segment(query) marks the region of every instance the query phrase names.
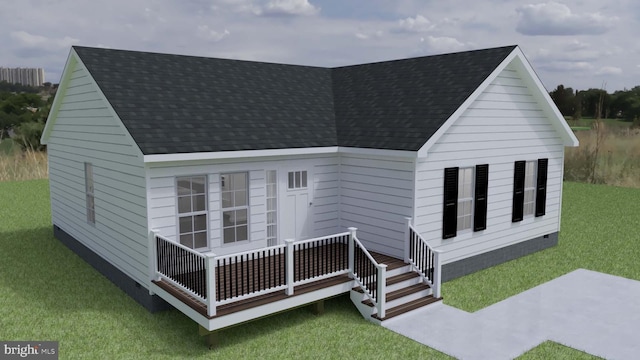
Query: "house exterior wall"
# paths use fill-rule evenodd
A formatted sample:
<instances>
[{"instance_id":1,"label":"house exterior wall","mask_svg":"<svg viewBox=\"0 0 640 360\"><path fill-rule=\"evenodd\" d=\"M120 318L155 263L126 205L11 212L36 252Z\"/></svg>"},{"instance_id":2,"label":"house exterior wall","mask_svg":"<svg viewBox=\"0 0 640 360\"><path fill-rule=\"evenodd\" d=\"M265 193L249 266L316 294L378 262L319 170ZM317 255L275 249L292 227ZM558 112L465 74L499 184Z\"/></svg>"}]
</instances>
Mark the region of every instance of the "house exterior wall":
<instances>
[{"instance_id":1,"label":"house exterior wall","mask_svg":"<svg viewBox=\"0 0 640 360\"><path fill-rule=\"evenodd\" d=\"M50 182L52 223L146 288L148 280L146 199L144 167L139 149L132 143L119 119L115 115L86 70L80 62L74 62L69 82L48 140L49 178ZM95 224L89 224L87 220L84 162L91 162L93 169L95 208Z\"/></svg>"},{"instance_id":2,"label":"house exterior wall","mask_svg":"<svg viewBox=\"0 0 640 360\"><path fill-rule=\"evenodd\" d=\"M430 150L427 157L418 161L416 167L416 198L414 222L418 230L431 245L444 252L443 264L449 263L559 231L559 220L563 171L564 146L561 139L517 71L509 65L457 120ZM455 238L442 239L444 169L448 167L471 167L479 164L489 164L487 223L486 230L475 232L459 232ZM518 160L536 160L540 158L549 158L548 170L546 215L539 217L526 217L523 221L515 223L511 221L512 209L514 162Z\"/></svg>"},{"instance_id":3,"label":"house exterior wall","mask_svg":"<svg viewBox=\"0 0 640 360\"><path fill-rule=\"evenodd\" d=\"M208 184L208 202L207 207L210 250L219 255L223 255L266 247L266 170L278 170L278 178L283 180L282 172L288 172L292 163L304 164L296 168L310 171L309 190L313 205L309 213L312 226L312 237L337 233L339 229L338 214L338 157L332 154L307 157L280 157L207 161L201 161L186 163L161 163L149 165L147 170L149 187L148 194L149 226L171 240L178 241L176 193L176 176L206 175ZM246 171L249 175L249 241L232 244L222 244L220 185L220 174ZM279 186L278 217L282 219L282 189L285 184ZM284 239L279 238L278 242L282 244Z\"/></svg>"},{"instance_id":4,"label":"house exterior wall","mask_svg":"<svg viewBox=\"0 0 640 360\"><path fill-rule=\"evenodd\" d=\"M370 156L341 154L340 171L340 227L344 229L353 226L358 228L358 237L368 249L389 255L402 258L403 252L403 242L406 224L405 217L411 216L414 204L414 160L403 158L389 158Z\"/></svg>"}]
</instances>

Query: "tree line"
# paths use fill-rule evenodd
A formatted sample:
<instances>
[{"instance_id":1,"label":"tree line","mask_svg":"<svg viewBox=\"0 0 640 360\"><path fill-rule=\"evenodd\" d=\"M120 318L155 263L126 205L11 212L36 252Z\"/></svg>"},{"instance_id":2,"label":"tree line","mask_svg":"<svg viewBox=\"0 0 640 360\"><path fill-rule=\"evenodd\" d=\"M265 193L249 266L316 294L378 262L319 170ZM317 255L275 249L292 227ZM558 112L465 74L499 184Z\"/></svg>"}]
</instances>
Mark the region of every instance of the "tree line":
<instances>
[{"instance_id":1,"label":"tree line","mask_svg":"<svg viewBox=\"0 0 640 360\"><path fill-rule=\"evenodd\" d=\"M606 90L591 88L587 90L575 90L570 87L564 87L564 85L558 85L557 88L550 92L550 96L562 114L567 117L577 120L583 117L591 117L596 119L617 118L627 121L638 121L640 118L640 85L628 90L620 90L610 94Z\"/></svg>"},{"instance_id":2,"label":"tree line","mask_svg":"<svg viewBox=\"0 0 640 360\"><path fill-rule=\"evenodd\" d=\"M0 83L0 141L9 137L24 150L44 150L44 146L40 144L40 138L54 98L51 87L50 86L41 88L31 87L15 84L11 84L4 81Z\"/></svg>"}]
</instances>

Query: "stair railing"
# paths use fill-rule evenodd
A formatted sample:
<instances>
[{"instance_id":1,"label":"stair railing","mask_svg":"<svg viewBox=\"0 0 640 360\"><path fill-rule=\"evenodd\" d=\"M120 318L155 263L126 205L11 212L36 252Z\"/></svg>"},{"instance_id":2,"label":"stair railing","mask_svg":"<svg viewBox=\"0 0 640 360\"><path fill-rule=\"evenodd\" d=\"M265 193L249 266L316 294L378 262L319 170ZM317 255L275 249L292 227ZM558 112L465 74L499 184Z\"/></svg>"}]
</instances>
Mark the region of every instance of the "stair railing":
<instances>
[{"instance_id":1,"label":"stair railing","mask_svg":"<svg viewBox=\"0 0 640 360\"><path fill-rule=\"evenodd\" d=\"M412 223L412 218L406 218L407 222L407 226L405 232L404 261L410 264L413 270L419 273L423 280L430 285L433 291L433 295L436 299L441 297L441 265L440 256L441 252L432 248L414 227Z\"/></svg>"},{"instance_id":2,"label":"stair railing","mask_svg":"<svg viewBox=\"0 0 640 360\"><path fill-rule=\"evenodd\" d=\"M387 265L378 263L358 239L356 235L357 228L349 227L349 264L350 274L361 289L363 289L365 295L369 298L376 308L378 317L385 318L386 274Z\"/></svg>"}]
</instances>

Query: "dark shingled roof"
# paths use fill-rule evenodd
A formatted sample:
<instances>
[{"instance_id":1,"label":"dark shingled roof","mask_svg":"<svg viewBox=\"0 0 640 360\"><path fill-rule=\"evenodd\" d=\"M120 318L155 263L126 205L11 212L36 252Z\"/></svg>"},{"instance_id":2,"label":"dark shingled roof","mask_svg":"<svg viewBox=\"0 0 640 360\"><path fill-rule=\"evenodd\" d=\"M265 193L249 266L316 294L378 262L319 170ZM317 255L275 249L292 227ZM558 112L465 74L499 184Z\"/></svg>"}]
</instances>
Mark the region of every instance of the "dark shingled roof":
<instances>
[{"instance_id":1,"label":"dark shingled roof","mask_svg":"<svg viewBox=\"0 0 640 360\"><path fill-rule=\"evenodd\" d=\"M326 68L93 48L74 46L75 50L144 154L158 154L339 146L417 151L450 116L513 50L514 46L334 68Z\"/></svg>"}]
</instances>

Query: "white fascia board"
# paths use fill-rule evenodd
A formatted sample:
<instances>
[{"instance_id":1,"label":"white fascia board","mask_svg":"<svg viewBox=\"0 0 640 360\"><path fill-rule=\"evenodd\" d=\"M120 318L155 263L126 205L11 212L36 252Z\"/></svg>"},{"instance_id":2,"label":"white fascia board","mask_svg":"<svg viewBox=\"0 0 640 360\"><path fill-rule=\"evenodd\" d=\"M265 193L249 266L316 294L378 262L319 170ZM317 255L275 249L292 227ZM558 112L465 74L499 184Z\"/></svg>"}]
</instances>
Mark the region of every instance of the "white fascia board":
<instances>
[{"instance_id":1,"label":"white fascia board","mask_svg":"<svg viewBox=\"0 0 640 360\"><path fill-rule=\"evenodd\" d=\"M416 152L410 151L375 149L342 147L334 146L330 147L294 148L278 149L256 150L209 152L169 154L164 154L144 155L144 163L158 163L207 160L234 159L264 157L291 156L344 153L376 156L397 157L416 157Z\"/></svg>"},{"instance_id":2,"label":"white fascia board","mask_svg":"<svg viewBox=\"0 0 640 360\"><path fill-rule=\"evenodd\" d=\"M452 125L484 91L493 81L511 62L520 53L518 48L516 47L493 71L463 103L445 122L426 142L418 151L417 156L419 158L426 158L430 149L448 130Z\"/></svg>"},{"instance_id":3,"label":"white fascia board","mask_svg":"<svg viewBox=\"0 0 640 360\"><path fill-rule=\"evenodd\" d=\"M518 53L517 61L514 61L514 65L521 71L528 73L528 77L523 80L529 85L529 89L533 91L534 95L539 101L550 118L552 124L563 140L565 146L574 147L579 146L579 141L567 123L557 107L551 98L547 90L544 86L522 51L518 47L516 50Z\"/></svg>"},{"instance_id":4,"label":"white fascia board","mask_svg":"<svg viewBox=\"0 0 640 360\"><path fill-rule=\"evenodd\" d=\"M53 102L40 140L41 144L46 145L49 137L54 125L62 101L65 95L71 75L79 58L72 47L67 59Z\"/></svg>"},{"instance_id":5,"label":"white fascia board","mask_svg":"<svg viewBox=\"0 0 640 360\"><path fill-rule=\"evenodd\" d=\"M144 155L144 162L147 163L173 162L205 160L234 159L273 156L305 155L312 154L322 154L337 153L338 147L318 147L314 148L297 148L258 150L225 151L217 152L177 153L179 154L164 154Z\"/></svg>"},{"instance_id":6,"label":"white fascia board","mask_svg":"<svg viewBox=\"0 0 640 360\"><path fill-rule=\"evenodd\" d=\"M417 151L397 150L378 149L366 148L344 147L339 147L338 152L343 154L366 155L374 156L379 157L394 157L413 158L417 157Z\"/></svg>"}]
</instances>

